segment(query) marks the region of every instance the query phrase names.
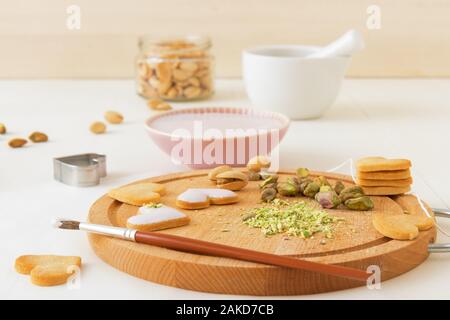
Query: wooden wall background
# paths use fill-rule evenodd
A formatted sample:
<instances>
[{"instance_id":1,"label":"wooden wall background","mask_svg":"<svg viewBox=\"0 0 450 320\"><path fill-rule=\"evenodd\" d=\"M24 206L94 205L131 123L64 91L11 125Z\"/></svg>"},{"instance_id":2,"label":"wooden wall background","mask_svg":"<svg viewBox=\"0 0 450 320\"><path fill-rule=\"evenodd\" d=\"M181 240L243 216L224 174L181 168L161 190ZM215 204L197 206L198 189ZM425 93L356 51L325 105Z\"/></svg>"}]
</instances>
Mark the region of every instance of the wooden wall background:
<instances>
[{"instance_id":1,"label":"wooden wall background","mask_svg":"<svg viewBox=\"0 0 450 320\"><path fill-rule=\"evenodd\" d=\"M289 43L310 44L324 44L350 28L357 28L364 33L367 44L366 50L355 57L347 75L359 77L450 77L450 0L219 0L130 0L124 1L95 0L0 0L0 78L128 78L133 76L133 59L137 52L137 36L148 32L156 36L175 33L207 33L212 37L217 61L217 77L240 77L240 53L243 48L256 45ZM81 7L81 29L69 31L66 26L67 8L71 3ZM367 7L374 4L381 8L381 30L367 30Z\"/></svg>"}]
</instances>

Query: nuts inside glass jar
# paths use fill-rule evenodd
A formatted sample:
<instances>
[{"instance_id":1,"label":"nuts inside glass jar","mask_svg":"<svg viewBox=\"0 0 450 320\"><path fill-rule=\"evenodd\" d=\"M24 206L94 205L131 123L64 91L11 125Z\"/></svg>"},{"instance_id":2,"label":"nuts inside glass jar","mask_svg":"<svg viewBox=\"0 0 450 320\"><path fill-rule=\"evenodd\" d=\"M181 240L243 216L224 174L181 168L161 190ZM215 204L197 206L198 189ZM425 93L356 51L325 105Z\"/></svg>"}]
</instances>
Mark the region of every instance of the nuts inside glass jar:
<instances>
[{"instance_id":1,"label":"nuts inside glass jar","mask_svg":"<svg viewBox=\"0 0 450 320\"><path fill-rule=\"evenodd\" d=\"M205 98L211 96L213 92L213 78L212 74L213 58L209 52L211 44L208 38L196 36L191 36L180 39L170 39L165 41L153 42L147 37L142 37L139 44L141 52L137 59L136 65L137 71L137 89L139 94L146 98L159 98L167 100L193 100Z\"/></svg>"}]
</instances>

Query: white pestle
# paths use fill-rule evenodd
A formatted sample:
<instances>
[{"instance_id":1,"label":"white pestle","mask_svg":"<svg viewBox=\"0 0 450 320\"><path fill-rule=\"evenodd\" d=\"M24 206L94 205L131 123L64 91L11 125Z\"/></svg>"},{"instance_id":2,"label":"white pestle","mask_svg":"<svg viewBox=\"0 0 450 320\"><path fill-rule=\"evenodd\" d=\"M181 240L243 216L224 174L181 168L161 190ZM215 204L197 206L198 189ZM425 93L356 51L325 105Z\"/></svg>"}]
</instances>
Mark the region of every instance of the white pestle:
<instances>
[{"instance_id":1,"label":"white pestle","mask_svg":"<svg viewBox=\"0 0 450 320\"><path fill-rule=\"evenodd\" d=\"M313 53L306 56L308 58L321 58L341 56L350 56L364 48L364 41L362 35L359 31L355 30L350 30L333 42L326 46L321 48L317 51Z\"/></svg>"}]
</instances>

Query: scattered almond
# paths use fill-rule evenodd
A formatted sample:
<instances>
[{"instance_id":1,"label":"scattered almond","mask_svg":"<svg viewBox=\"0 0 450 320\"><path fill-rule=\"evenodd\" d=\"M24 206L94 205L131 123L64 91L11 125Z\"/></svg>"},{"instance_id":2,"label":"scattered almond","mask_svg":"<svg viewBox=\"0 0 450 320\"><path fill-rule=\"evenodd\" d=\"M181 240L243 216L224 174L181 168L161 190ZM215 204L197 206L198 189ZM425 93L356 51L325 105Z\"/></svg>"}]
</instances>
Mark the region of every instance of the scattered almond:
<instances>
[{"instance_id":1,"label":"scattered almond","mask_svg":"<svg viewBox=\"0 0 450 320\"><path fill-rule=\"evenodd\" d=\"M93 123L92 123L90 127L90 131L93 133L97 134L101 134L105 132L106 130L106 125L102 122L98 121Z\"/></svg>"},{"instance_id":2,"label":"scattered almond","mask_svg":"<svg viewBox=\"0 0 450 320\"><path fill-rule=\"evenodd\" d=\"M166 102L164 102L160 104L154 109L160 111L164 111L172 109L171 105Z\"/></svg>"},{"instance_id":3,"label":"scattered almond","mask_svg":"<svg viewBox=\"0 0 450 320\"><path fill-rule=\"evenodd\" d=\"M157 98L153 98L148 101L148 106L153 110L163 111L172 109L171 105L166 102L162 100Z\"/></svg>"},{"instance_id":4,"label":"scattered almond","mask_svg":"<svg viewBox=\"0 0 450 320\"><path fill-rule=\"evenodd\" d=\"M22 138L14 138L9 141L8 144L11 148L19 148L24 146L27 142L28 141Z\"/></svg>"},{"instance_id":5,"label":"scattered almond","mask_svg":"<svg viewBox=\"0 0 450 320\"><path fill-rule=\"evenodd\" d=\"M2 123L0 123L0 134L5 134L6 132L6 126Z\"/></svg>"},{"instance_id":6,"label":"scattered almond","mask_svg":"<svg viewBox=\"0 0 450 320\"><path fill-rule=\"evenodd\" d=\"M158 98L155 98L148 100L147 105L148 103L149 108L153 109L157 109L155 108L160 104L164 102L164 101Z\"/></svg>"},{"instance_id":7,"label":"scattered almond","mask_svg":"<svg viewBox=\"0 0 450 320\"><path fill-rule=\"evenodd\" d=\"M48 141L48 137L45 133L39 132L34 132L29 136L29 140L30 140L35 143L47 142Z\"/></svg>"},{"instance_id":8,"label":"scattered almond","mask_svg":"<svg viewBox=\"0 0 450 320\"><path fill-rule=\"evenodd\" d=\"M112 111L107 111L106 113L105 111L104 117L106 121L112 124L118 124L122 123L124 118L123 115L118 112Z\"/></svg>"}]
</instances>

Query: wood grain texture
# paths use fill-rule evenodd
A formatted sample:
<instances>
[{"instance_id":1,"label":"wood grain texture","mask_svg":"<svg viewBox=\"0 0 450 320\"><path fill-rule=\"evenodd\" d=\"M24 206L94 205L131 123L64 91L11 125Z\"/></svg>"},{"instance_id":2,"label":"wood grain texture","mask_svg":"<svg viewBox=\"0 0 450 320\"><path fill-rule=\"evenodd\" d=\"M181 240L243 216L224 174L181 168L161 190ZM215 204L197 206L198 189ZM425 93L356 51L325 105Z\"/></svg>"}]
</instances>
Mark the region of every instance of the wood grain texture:
<instances>
[{"instance_id":1,"label":"wood grain texture","mask_svg":"<svg viewBox=\"0 0 450 320\"><path fill-rule=\"evenodd\" d=\"M251 182L248 186L239 192L240 201L237 205L213 206L203 210L183 211L193 219L190 225L162 232L282 255L286 255L324 263L344 265L365 270L370 265L380 265L383 281L397 276L417 266L428 257L427 245L435 240L436 232L435 228L421 233L414 241L398 241L385 238L374 229L371 222L371 215L380 211L392 214L403 213L404 207L420 215L420 207L415 204L416 199L409 196L396 197L397 202L387 197L372 197L375 204L374 210L369 212L357 212L346 210L329 210L330 214L344 217L346 221L337 227L334 239L320 245L323 236L317 235L312 239L305 240L281 235L266 237L258 230L242 224L241 217L244 210L258 205L259 188L256 182ZM206 292L251 295L288 295L309 294L343 289L362 285L357 281L308 272L268 266L231 259L191 254L90 234L89 239L92 248L99 257L116 268L139 278L171 286ZM94 203L89 214L89 222L108 225L124 226L128 217L136 214L138 207L122 204L105 195ZM152 178L144 181L165 183L168 193L163 199L163 203L174 207L176 196L189 187L211 187L211 183L207 178L207 171L201 170ZM330 180L340 179L351 185L351 179L344 175L319 173L327 176ZM291 173L283 172L282 177Z\"/></svg>"},{"instance_id":2,"label":"wood grain texture","mask_svg":"<svg viewBox=\"0 0 450 320\"><path fill-rule=\"evenodd\" d=\"M305 44L324 45L350 28L356 28L363 32L367 45L365 50L352 60L348 75L358 77L450 77L450 41L450 18L450 0L395 0L346 0L340 1L318 0L267 0L263 2L255 0L240 1L202 0L185 1L181 0L131 0L123 2L77 0L75 4L81 7L81 30L68 30L66 26L67 8L74 1L35 0L24 5L19 1L6 0L2 2L0 13L0 39L2 46L0 65L0 78L133 78L133 60L137 52L137 36L143 34L151 34L157 37L169 34L192 33L206 33L212 37L217 58L217 77L241 77L241 50L249 46L272 44ZM381 10L381 29L368 29L366 25L368 17L367 8L371 5L378 5Z\"/></svg>"}]
</instances>

